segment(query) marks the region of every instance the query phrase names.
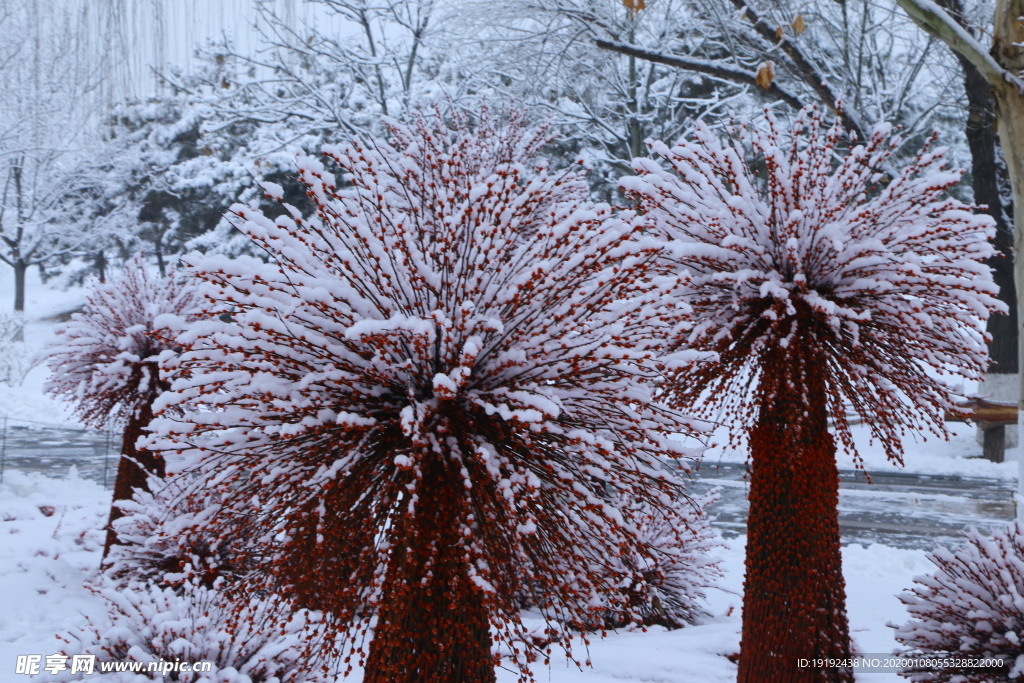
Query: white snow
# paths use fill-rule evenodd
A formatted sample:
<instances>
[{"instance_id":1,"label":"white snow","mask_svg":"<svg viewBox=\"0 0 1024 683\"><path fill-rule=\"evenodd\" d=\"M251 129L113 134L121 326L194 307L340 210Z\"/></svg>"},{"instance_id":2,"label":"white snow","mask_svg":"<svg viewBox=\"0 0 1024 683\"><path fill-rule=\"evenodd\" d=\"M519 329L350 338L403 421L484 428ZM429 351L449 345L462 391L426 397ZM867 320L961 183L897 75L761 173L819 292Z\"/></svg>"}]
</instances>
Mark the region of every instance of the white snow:
<instances>
[{"instance_id":1,"label":"white snow","mask_svg":"<svg viewBox=\"0 0 1024 683\"><path fill-rule=\"evenodd\" d=\"M16 656L20 654L48 655L60 652L62 645L56 634L85 624L84 613L97 610L98 598L84 587L84 582L97 574L104 537L103 527L109 514L110 492L93 482L71 475L63 479L51 479L39 474L27 474L8 470L0 487L0 650L0 682L28 681L28 676L15 674Z\"/></svg>"},{"instance_id":2,"label":"white snow","mask_svg":"<svg viewBox=\"0 0 1024 683\"><path fill-rule=\"evenodd\" d=\"M26 319L25 340L34 356L35 367L28 373L21 387L12 387L0 382L0 418L5 417L59 425L78 426L68 406L50 398L43 393L43 386L49 375L48 369L44 367L39 352L54 339L55 324L50 318L75 310L85 302L84 289L76 287L65 290L42 284L37 269L31 269L27 272L25 311ZM12 270L4 264L0 264L0 311L9 312L13 310L14 288Z\"/></svg>"}]
</instances>

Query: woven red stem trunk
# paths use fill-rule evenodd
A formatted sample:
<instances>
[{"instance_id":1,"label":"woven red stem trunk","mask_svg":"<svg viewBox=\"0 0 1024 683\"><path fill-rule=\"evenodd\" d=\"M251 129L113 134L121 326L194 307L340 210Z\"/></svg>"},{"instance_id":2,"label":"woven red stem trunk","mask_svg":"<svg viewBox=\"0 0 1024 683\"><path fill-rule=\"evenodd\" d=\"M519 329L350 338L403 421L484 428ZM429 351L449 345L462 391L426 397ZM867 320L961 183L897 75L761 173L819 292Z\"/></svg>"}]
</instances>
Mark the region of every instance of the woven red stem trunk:
<instances>
[{"instance_id":1,"label":"woven red stem trunk","mask_svg":"<svg viewBox=\"0 0 1024 683\"><path fill-rule=\"evenodd\" d=\"M838 519L838 475L833 437L828 433L824 360L807 353L807 346L795 339L788 350L780 347L765 357L759 420L750 435L752 465L741 648L737 683L852 682L852 674L841 669L797 668L797 658L845 658L850 656L849 632L845 606L845 586L842 573Z\"/></svg>"},{"instance_id":2,"label":"woven red stem trunk","mask_svg":"<svg viewBox=\"0 0 1024 683\"><path fill-rule=\"evenodd\" d=\"M144 433L153 417L152 402L147 402L129 419L123 434L121 452L113 492L113 502L131 499L136 488L148 490L147 478L151 474L163 478L165 474L165 462L163 457L145 449L138 449L135 444L139 437ZM103 555L104 560L111 548L118 540L113 528L113 522L124 515L115 503L111 508L107 526L107 532Z\"/></svg>"},{"instance_id":3,"label":"woven red stem trunk","mask_svg":"<svg viewBox=\"0 0 1024 683\"><path fill-rule=\"evenodd\" d=\"M438 462L425 472L416 490L417 500L413 518L399 521L406 528L399 532L391 558L380 607L378 625L371 643L364 675L364 683L495 683L495 661L492 653L488 614L481 589L471 581L466 571L465 551L461 539L459 504L464 500L463 481Z\"/></svg>"}]
</instances>

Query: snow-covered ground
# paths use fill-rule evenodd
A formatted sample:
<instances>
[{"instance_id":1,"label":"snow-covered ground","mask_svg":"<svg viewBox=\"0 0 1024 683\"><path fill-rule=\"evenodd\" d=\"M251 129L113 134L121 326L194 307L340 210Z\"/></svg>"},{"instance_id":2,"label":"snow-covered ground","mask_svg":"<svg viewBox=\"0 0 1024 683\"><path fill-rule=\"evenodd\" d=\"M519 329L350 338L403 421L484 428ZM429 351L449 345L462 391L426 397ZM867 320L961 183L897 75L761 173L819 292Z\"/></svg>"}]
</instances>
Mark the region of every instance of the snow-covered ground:
<instances>
[{"instance_id":1,"label":"snow-covered ground","mask_svg":"<svg viewBox=\"0 0 1024 683\"><path fill-rule=\"evenodd\" d=\"M103 537L100 530L107 516L110 494L95 483L72 476L54 480L38 474L8 473L0 490L0 601L0 683L28 681L30 677L15 674L16 655L28 654L51 655L62 649L57 635L84 624L85 615L103 610L100 600L82 586L97 573ZM538 680L554 683L676 683L734 681L736 668L725 656L738 651L744 536L727 541L720 553L726 574L719 587L709 593L709 608L714 617L707 623L670 632L660 628L613 633L590 646L591 667L581 671L556 658L549 669L537 669ZM913 577L931 569L924 552L896 549L876 544L868 547L853 544L843 549L850 621L856 648L863 653L889 653L896 646L886 622L904 622L907 617L895 594L911 585ZM863 674L863 679L877 682L902 680L894 674ZM510 683L516 679L511 672L500 672L499 681Z\"/></svg>"},{"instance_id":2,"label":"snow-covered ground","mask_svg":"<svg viewBox=\"0 0 1024 683\"><path fill-rule=\"evenodd\" d=\"M53 654L62 648L57 636L84 623L85 615L102 609L99 599L83 586L97 572L102 544L101 530L109 509L110 493L94 482L79 478L74 471L60 480L8 470L0 487L0 683L30 680L14 672L17 654ZM555 683L703 682L734 681L736 668L726 656L738 650L745 536L728 540L720 551L726 576L709 595L709 610L714 616L705 624L670 632L659 628L614 633L590 646L591 667L581 671L556 658L549 669L537 669L537 680ZM887 622L905 622L906 614L896 595L911 585L914 577L932 570L924 552L877 545L848 545L843 552L850 621L856 649L862 653L890 653L896 645ZM1016 451L1008 452L1008 462L999 465L967 457L981 454L970 427L952 425L954 436L950 442L934 440L907 443L906 470L915 472L955 474L1013 479L1017 476ZM0 384L0 416L75 425L67 408L47 398L41 391L48 371L40 365L31 372L23 385L14 389ZM52 338L54 323L45 319L75 308L83 302L82 289L65 291L41 285L32 273L29 284L27 342L38 349ZM868 470L891 470L880 449L867 444L866 433L857 428ZM0 272L0 310L9 310L11 290L8 272ZM743 454L716 449L708 453L706 461L743 461ZM894 673L861 674L861 681L903 681ZM498 680L507 683L516 679L511 671L501 671Z\"/></svg>"},{"instance_id":3,"label":"snow-covered ground","mask_svg":"<svg viewBox=\"0 0 1024 683\"><path fill-rule=\"evenodd\" d=\"M0 417L78 426L67 406L46 396L43 391L43 386L49 374L42 357L43 348L53 339L55 326L54 318L69 313L82 305L86 297L82 287L62 288L42 284L36 269L30 269L27 274L25 310L26 317L25 342L35 357L36 364L19 387L12 387L0 382ZM9 268L0 263L0 314L10 313L13 308L13 277Z\"/></svg>"}]
</instances>

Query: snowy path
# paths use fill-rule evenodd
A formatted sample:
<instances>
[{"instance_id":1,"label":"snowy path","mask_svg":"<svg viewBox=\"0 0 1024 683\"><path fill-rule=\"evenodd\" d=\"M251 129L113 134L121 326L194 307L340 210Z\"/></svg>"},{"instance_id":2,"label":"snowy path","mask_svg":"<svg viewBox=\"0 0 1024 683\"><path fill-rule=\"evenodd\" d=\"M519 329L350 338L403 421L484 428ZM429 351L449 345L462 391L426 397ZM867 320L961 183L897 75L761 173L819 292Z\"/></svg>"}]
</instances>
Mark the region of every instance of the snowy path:
<instances>
[{"instance_id":1,"label":"snowy path","mask_svg":"<svg viewBox=\"0 0 1024 683\"><path fill-rule=\"evenodd\" d=\"M897 548L931 550L936 541L947 545L959 543L961 531L971 526L982 528L1003 524L1014 517L1013 492L1016 484L1012 480L947 474L926 474L891 471L869 473L872 481L868 483L863 472L841 470L840 523L845 543L883 543ZM109 438L101 432L12 420L0 437L0 451L5 471L36 472L50 476L64 476L73 464L82 478L111 486L116 472L118 447L117 434ZM721 487L721 499L710 510L717 518L715 525L728 538L744 532L747 512L745 467L741 464L704 462L690 490L698 494L715 487Z\"/></svg>"},{"instance_id":2,"label":"snowy path","mask_svg":"<svg viewBox=\"0 0 1024 683\"><path fill-rule=\"evenodd\" d=\"M867 482L863 472L843 470L840 483L840 524L844 543L883 543L897 548L931 550L937 542L947 545L960 543L960 532L972 526L983 529L1004 524L1013 518L1015 511L1013 497L1015 482L997 479L932 474L928 475L897 472L870 472L871 484ZM747 510L746 495L749 483L743 465L724 463L718 465L704 464L695 479L693 490L700 493L715 487L721 487L721 498L710 510L717 518L715 525L726 537L744 533Z\"/></svg>"}]
</instances>

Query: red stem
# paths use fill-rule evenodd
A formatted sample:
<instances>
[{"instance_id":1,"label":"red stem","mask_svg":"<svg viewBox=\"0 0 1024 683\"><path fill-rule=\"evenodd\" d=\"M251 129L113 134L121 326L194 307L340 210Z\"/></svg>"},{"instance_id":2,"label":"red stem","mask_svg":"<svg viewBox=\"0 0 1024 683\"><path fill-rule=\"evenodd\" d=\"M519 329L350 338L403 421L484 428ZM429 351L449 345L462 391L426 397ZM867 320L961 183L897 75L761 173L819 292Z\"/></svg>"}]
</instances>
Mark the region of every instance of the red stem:
<instances>
[{"instance_id":1,"label":"red stem","mask_svg":"<svg viewBox=\"0 0 1024 683\"><path fill-rule=\"evenodd\" d=\"M155 475L161 478L165 477L165 462L162 456L145 449L138 449L135 444L138 439L146 430L153 417L152 401L142 403L138 411L128 420L122 439L121 455L113 491L113 501L107 526L107 532L103 555L104 561L112 546L120 541L113 529L113 522L125 515L116 504L117 501L129 500L133 497L135 489L149 490L147 480L149 475Z\"/></svg>"},{"instance_id":2,"label":"red stem","mask_svg":"<svg viewBox=\"0 0 1024 683\"><path fill-rule=\"evenodd\" d=\"M850 657L849 629L846 614L837 507L839 483L834 440L828 431L824 361L814 357L812 340L793 339L788 350L780 347L765 355L759 418L750 436L752 466L741 649L737 683L853 682L851 672L825 668L797 668L797 659L840 658Z\"/></svg>"}]
</instances>

